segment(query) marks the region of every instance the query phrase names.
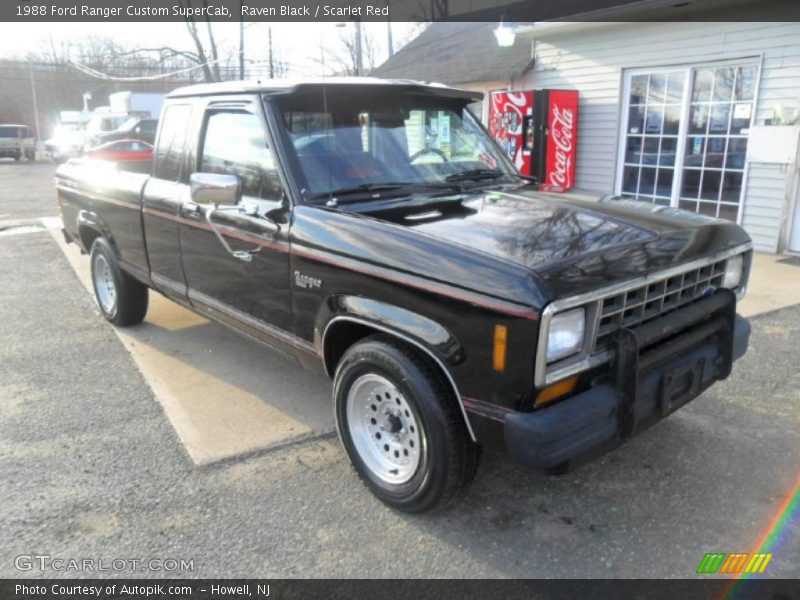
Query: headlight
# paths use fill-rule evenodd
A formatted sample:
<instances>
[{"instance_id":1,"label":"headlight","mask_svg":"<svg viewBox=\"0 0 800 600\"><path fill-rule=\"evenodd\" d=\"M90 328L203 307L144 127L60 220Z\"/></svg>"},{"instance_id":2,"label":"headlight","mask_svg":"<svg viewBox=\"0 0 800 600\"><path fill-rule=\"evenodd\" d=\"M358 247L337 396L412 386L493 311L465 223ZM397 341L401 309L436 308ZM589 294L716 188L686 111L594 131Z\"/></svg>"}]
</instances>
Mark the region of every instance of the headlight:
<instances>
[{"instance_id":1,"label":"headlight","mask_svg":"<svg viewBox=\"0 0 800 600\"><path fill-rule=\"evenodd\" d=\"M727 260L724 273L721 284L721 287L733 290L741 284L742 280L744 262L743 259L743 255L738 255L732 257Z\"/></svg>"},{"instance_id":2,"label":"headlight","mask_svg":"<svg viewBox=\"0 0 800 600\"><path fill-rule=\"evenodd\" d=\"M576 308L553 316L550 322L546 355L547 364L579 352L583 344L585 328L585 308Z\"/></svg>"}]
</instances>

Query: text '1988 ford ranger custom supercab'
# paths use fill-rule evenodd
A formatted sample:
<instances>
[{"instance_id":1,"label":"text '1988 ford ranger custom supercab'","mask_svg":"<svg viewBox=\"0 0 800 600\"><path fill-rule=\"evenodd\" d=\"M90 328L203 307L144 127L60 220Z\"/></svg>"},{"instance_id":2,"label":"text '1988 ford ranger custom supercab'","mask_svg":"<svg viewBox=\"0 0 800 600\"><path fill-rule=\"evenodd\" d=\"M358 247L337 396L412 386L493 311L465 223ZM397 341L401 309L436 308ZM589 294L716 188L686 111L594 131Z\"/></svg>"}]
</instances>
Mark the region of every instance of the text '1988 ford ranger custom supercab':
<instances>
[{"instance_id":1,"label":"text '1988 ford ranger custom supercab'","mask_svg":"<svg viewBox=\"0 0 800 600\"><path fill-rule=\"evenodd\" d=\"M505 449L512 459L546 472L563 472L629 439L729 375L733 361L744 354L750 333L747 321L736 315L736 302L744 293L752 254L749 236L736 224L629 199L582 200L548 192L517 174L467 107L476 95L440 85L361 78L198 85L169 94L159 126L152 164L75 160L59 167L56 183L65 236L89 253L97 301L106 319L118 326L136 325L146 316L149 288L290 355L306 367L324 370L333 380L333 402L340 439L355 469L373 493L390 506L416 513L455 497L473 479L481 446Z\"/></svg>"}]
</instances>

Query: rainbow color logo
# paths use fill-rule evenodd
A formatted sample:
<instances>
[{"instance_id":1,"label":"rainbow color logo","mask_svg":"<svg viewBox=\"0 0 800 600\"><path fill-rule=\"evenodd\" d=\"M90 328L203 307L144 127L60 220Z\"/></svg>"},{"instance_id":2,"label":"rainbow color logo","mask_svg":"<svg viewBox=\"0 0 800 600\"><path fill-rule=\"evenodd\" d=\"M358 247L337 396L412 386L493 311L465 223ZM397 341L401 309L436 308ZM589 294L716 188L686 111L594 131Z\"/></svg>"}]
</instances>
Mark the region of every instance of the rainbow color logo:
<instances>
[{"instance_id":1,"label":"rainbow color logo","mask_svg":"<svg viewBox=\"0 0 800 600\"><path fill-rule=\"evenodd\" d=\"M717 573L726 574L735 574L744 573L748 574L763 573L772 558L773 553L755 553L751 554L745 553L706 553L696 571L699 574L713 574Z\"/></svg>"}]
</instances>

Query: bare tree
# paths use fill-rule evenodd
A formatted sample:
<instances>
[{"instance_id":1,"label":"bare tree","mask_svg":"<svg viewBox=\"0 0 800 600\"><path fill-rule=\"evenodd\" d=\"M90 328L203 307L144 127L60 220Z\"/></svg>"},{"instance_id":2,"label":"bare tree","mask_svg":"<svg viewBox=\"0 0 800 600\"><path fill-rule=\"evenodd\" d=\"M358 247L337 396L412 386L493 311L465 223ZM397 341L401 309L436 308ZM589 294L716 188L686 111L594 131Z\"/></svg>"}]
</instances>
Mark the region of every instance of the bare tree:
<instances>
[{"instance_id":1,"label":"bare tree","mask_svg":"<svg viewBox=\"0 0 800 600\"><path fill-rule=\"evenodd\" d=\"M287 76L289 72L289 66L283 55L283 53L279 51L273 50L272 65L271 71L274 78L282 78Z\"/></svg>"},{"instance_id":2,"label":"bare tree","mask_svg":"<svg viewBox=\"0 0 800 600\"><path fill-rule=\"evenodd\" d=\"M207 80L199 70L188 70L201 64L197 54L177 48L161 47L125 48L110 37L84 37L77 39L63 40L45 39L38 50L16 59L0 60L0 122L20 122L32 126L36 119L33 110L32 89L35 85L42 137L48 137L57 122L61 111L82 109L84 93L91 93L89 109L107 104L109 94L119 91L168 92L179 86ZM76 63L103 73L111 78L100 78L76 68ZM158 75L156 80L116 81L112 78L144 78Z\"/></svg>"},{"instance_id":3,"label":"bare tree","mask_svg":"<svg viewBox=\"0 0 800 600\"><path fill-rule=\"evenodd\" d=\"M209 9L208 0L202 0L202 3L206 17L206 22L207 34L211 51L213 61L212 63L212 67L216 81L221 81L219 60L220 60L219 54L208 9Z\"/></svg>"},{"instance_id":4,"label":"bare tree","mask_svg":"<svg viewBox=\"0 0 800 600\"><path fill-rule=\"evenodd\" d=\"M201 34L196 22L192 16L194 8L194 0L178 0L179 4L186 11L185 24L196 51L191 53L195 62L202 67L204 77L207 82L221 81L227 78L235 78L239 76L239 65L244 65L245 59L243 47L233 56L229 56L223 61L221 57L212 22L208 12L209 0L200 0L205 12L205 40Z\"/></svg>"},{"instance_id":5,"label":"bare tree","mask_svg":"<svg viewBox=\"0 0 800 600\"><path fill-rule=\"evenodd\" d=\"M112 58L118 58L123 55L149 55L153 61L165 64L172 59L182 59L190 65L199 67L206 82L213 82L239 77L238 65L245 62L243 49L223 58L218 45L212 21L208 15L205 19L205 36L192 15L195 8L194 0L178 0L179 5L185 12L184 24L194 47L194 51L184 50L169 46L154 48L139 48L123 53L112 54ZM207 16L208 14L209 0L200 0Z\"/></svg>"},{"instance_id":6,"label":"bare tree","mask_svg":"<svg viewBox=\"0 0 800 600\"><path fill-rule=\"evenodd\" d=\"M206 57L205 51L197 29L196 23L192 19L187 19L185 23L188 32L192 39L196 49L196 55L197 62L201 65L206 81L210 82L214 81L214 77L212 73Z\"/></svg>"}]
</instances>

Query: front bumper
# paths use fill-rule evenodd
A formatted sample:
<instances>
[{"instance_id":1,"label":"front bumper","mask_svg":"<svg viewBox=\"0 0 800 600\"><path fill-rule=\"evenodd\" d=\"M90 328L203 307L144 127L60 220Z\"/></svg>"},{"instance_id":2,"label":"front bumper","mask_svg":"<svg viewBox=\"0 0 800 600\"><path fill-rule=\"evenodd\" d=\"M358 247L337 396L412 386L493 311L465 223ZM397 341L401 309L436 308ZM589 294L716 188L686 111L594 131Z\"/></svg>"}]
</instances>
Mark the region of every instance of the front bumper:
<instances>
[{"instance_id":1,"label":"front bumper","mask_svg":"<svg viewBox=\"0 0 800 600\"><path fill-rule=\"evenodd\" d=\"M727 290L720 290L711 297L698 302L691 310L681 310L633 330L621 330L617 338L615 359L606 378L589 389L557 404L531 413L515 412L506 416L505 429L506 449L513 460L532 467L553 472L567 471L619 445L693 399L715 382L728 376L733 362L745 354L751 328L747 320L735 314L735 296Z\"/></svg>"}]
</instances>

